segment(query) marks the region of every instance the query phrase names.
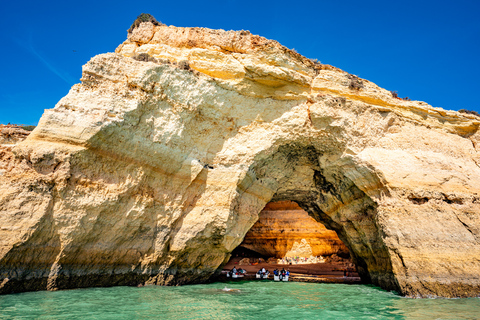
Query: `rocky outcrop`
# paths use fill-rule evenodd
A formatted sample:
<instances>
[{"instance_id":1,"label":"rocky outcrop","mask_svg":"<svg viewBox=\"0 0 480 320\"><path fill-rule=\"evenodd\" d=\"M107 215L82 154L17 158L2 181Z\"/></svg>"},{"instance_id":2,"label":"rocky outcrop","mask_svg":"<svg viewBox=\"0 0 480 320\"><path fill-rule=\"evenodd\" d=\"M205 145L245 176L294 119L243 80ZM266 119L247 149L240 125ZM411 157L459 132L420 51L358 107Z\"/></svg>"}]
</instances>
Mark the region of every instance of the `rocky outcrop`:
<instances>
[{"instance_id":1,"label":"rocky outcrop","mask_svg":"<svg viewBox=\"0 0 480 320\"><path fill-rule=\"evenodd\" d=\"M288 257L305 257L338 254L348 256L348 250L333 230L329 230L323 225L310 216L294 202L290 201L269 202L259 214L258 220L250 229L245 236L241 246L259 253L265 256L281 258Z\"/></svg>"},{"instance_id":2,"label":"rocky outcrop","mask_svg":"<svg viewBox=\"0 0 480 320\"><path fill-rule=\"evenodd\" d=\"M24 140L30 133L30 131L25 130L23 127L15 125L4 125L0 124L0 145L14 145Z\"/></svg>"},{"instance_id":3,"label":"rocky outcrop","mask_svg":"<svg viewBox=\"0 0 480 320\"><path fill-rule=\"evenodd\" d=\"M421 102L399 100L377 85L330 66L318 64L272 41L246 32L157 26L147 22L139 25L115 52L96 56L84 66L82 78L52 110L46 110L33 134L12 150L14 157L3 158L0 180L0 293L106 285L161 284L180 284L206 281L229 257L229 253L239 245L265 205L271 201L295 201L315 219L336 232L348 249L364 281L411 296L477 296L480 292L480 198L479 117L436 108ZM138 59L140 52L156 59Z\"/></svg>"}]
</instances>

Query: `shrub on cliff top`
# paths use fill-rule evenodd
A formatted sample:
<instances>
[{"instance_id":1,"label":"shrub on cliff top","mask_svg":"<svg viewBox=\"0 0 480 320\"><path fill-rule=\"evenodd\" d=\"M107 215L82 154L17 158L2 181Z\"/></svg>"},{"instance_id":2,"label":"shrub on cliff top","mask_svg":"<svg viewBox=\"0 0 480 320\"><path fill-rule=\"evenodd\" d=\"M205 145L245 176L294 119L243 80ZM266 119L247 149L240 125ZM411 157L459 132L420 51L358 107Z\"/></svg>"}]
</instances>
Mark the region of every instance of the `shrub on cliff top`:
<instances>
[{"instance_id":1,"label":"shrub on cliff top","mask_svg":"<svg viewBox=\"0 0 480 320\"><path fill-rule=\"evenodd\" d=\"M315 65L321 65L322 64L318 59L314 58L315 59L310 59L311 62Z\"/></svg>"},{"instance_id":2,"label":"shrub on cliff top","mask_svg":"<svg viewBox=\"0 0 480 320\"><path fill-rule=\"evenodd\" d=\"M390 91L392 95L393 99L394 98L400 99L398 95L397 91Z\"/></svg>"},{"instance_id":3,"label":"shrub on cliff top","mask_svg":"<svg viewBox=\"0 0 480 320\"><path fill-rule=\"evenodd\" d=\"M480 114L478 112L464 109L460 109L460 110L457 111L459 112L469 114L470 114L480 117Z\"/></svg>"},{"instance_id":4,"label":"shrub on cliff top","mask_svg":"<svg viewBox=\"0 0 480 320\"><path fill-rule=\"evenodd\" d=\"M357 91L365 87L362 80L358 77L356 75L348 74L347 76L350 80L349 84L349 88L352 89L357 90Z\"/></svg>"},{"instance_id":5,"label":"shrub on cliff top","mask_svg":"<svg viewBox=\"0 0 480 320\"><path fill-rule=\"evenodd\" d=\"M143 22L150 22L155 25L157 26L161 25L165 25L162 23L157 21L152 15L144 13L141 13L136 19L133 23L128 30L128 33L132 33L132 31L136 28Z\"/></svg>"},{"instance_id":6,"label":"shrub on cliff top","mask_svg":"<svg viewBox=\"0 0 480 320\"><path fill-rule=\"evenodd\" d=\"M21 128L27 131L33 131L36 127L37 126L29 125L24 125L20 126L23 127Z\"/></svg>"},{"instance_id":7,"label":"shrub on cliff top","mask_svg":"<svg viewBox=\"0 0 480 320\"><path fill-rule=\"evenodd\" d=\"M406 101L410 101L412 100L408 97L404 97L404 98L399 97L397 91L390 91L390 92L392 95L392 97L397 99Z\"/></svg>"}]
</instances>

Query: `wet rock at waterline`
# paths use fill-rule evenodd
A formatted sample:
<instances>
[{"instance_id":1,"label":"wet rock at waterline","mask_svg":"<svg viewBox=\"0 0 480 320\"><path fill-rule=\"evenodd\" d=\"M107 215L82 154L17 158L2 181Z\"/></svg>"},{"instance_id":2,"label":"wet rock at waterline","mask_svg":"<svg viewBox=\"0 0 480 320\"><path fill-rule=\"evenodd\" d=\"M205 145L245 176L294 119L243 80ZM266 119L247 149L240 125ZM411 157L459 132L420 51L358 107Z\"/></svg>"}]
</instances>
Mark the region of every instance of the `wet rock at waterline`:
<instances>
[{"instance_id":1,"label":"wet rock at waterline","mask_svg":"<svg viewBox=\"0 0 480 320\"><path fill-rule=\"evenodd\" d=\"M331 66L316 63L273 41L242 31L168 27L147 22L140 24L114 52L95 56L84 66L82 78L53 109L46 110L33 134L15 146L2 146L0 162L0 293L94 286L150 284L169 285L207 281L241 242L265 205L271 201L294 201L315 219L336 232L348 249L363 280L412 296L477 296L480 292L480 196L479 117L431 107L423 102L398 100L388 91Z\"/></svg>"}]
</instances>

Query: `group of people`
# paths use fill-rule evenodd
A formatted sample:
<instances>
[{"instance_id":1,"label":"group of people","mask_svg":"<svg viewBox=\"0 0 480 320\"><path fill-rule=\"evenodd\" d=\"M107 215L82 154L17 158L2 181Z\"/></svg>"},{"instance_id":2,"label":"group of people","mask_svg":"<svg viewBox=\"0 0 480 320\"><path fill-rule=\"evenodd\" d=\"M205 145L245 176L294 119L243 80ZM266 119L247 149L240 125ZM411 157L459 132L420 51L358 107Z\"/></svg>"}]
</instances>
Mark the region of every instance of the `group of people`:
<instances>
[{"instance_id":1,"label":"group of people","mask_svg":"<svg viewBox=\"0 0 480 320\"><path fill-rule=\"evenodd\" d=\"M232 270L229 273L230 276L237 275L242 275L246 274L246 270L241 268L237 269L236 269L235 265Z\"/></svg>"},{"instance_id":2,"label":"group of people","mask_svg":"<svg viewBox=\"0 0 480 320\"><path fill-rule=\"evenodd\" d=\"M282 268L282 270L275 269L273 272L275 281L288 281L290 273L289 269ZM227 277L235 278L242 277L247 273L245 269L239 268L237 269L234 265L233 269L228 272ZM256 278L259 279L268 279L270 272L263 267L256 273Z\"/></svg>"},{"instance_id":3,"label":"group of people","mask_svg":"<svg viewBox=\"0 0 480 320\"><path fill-rule=\"evenodd\" d=\"M270 274L268 270L267 271L264 267L262 268L256 273L262 277L268 277L269 273Z\"/></svg>"},{"instance_id":4,"label":"group of people","mask_svg":"<svg viewBox=\"0 0 480 320\"><path fill-rule=\"evenodd\" d=\"M281 279L289 276L290 274L289 270L287 269L286 271L283 267L281 271L280 271L277 269L274 270L274 274L275 276L279 276L280 278Z\"/></svg>"}]
</instances>

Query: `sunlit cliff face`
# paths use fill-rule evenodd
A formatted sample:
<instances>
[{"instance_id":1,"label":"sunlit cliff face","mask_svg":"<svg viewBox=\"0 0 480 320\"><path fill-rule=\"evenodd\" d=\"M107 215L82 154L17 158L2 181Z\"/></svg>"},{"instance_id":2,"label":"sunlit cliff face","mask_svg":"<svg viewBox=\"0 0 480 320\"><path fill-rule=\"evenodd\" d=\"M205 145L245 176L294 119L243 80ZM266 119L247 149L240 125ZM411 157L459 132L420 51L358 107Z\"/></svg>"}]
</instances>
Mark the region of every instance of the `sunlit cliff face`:
<instances>
[{"instance_id":1,"label":"sunlit cliff face","mask_svg":"<svg viewBox=\"0 0 480 320\"><path fill-rule=\"evenodd\" d=\"M273 41L246 32L158 26L143 22L115 52L95 56L83 67L82 82L73 86L68 95L42 116L38 126L26 140L14 147L1 148L0 161L0 293L106 285L162 284L172 285L207 281L226 261L258 219L261 211L270 201L294 201L314 219L334 231L348 249L361 277L386 289L394 289L406 295L475 296L480 293L480 223L480 170L478 117L435 108L421 102L394 99L389 91L330 66L317 64ZM141 53L150 55L156 62L135 59Z\"/></svg>"}]
</instances>

